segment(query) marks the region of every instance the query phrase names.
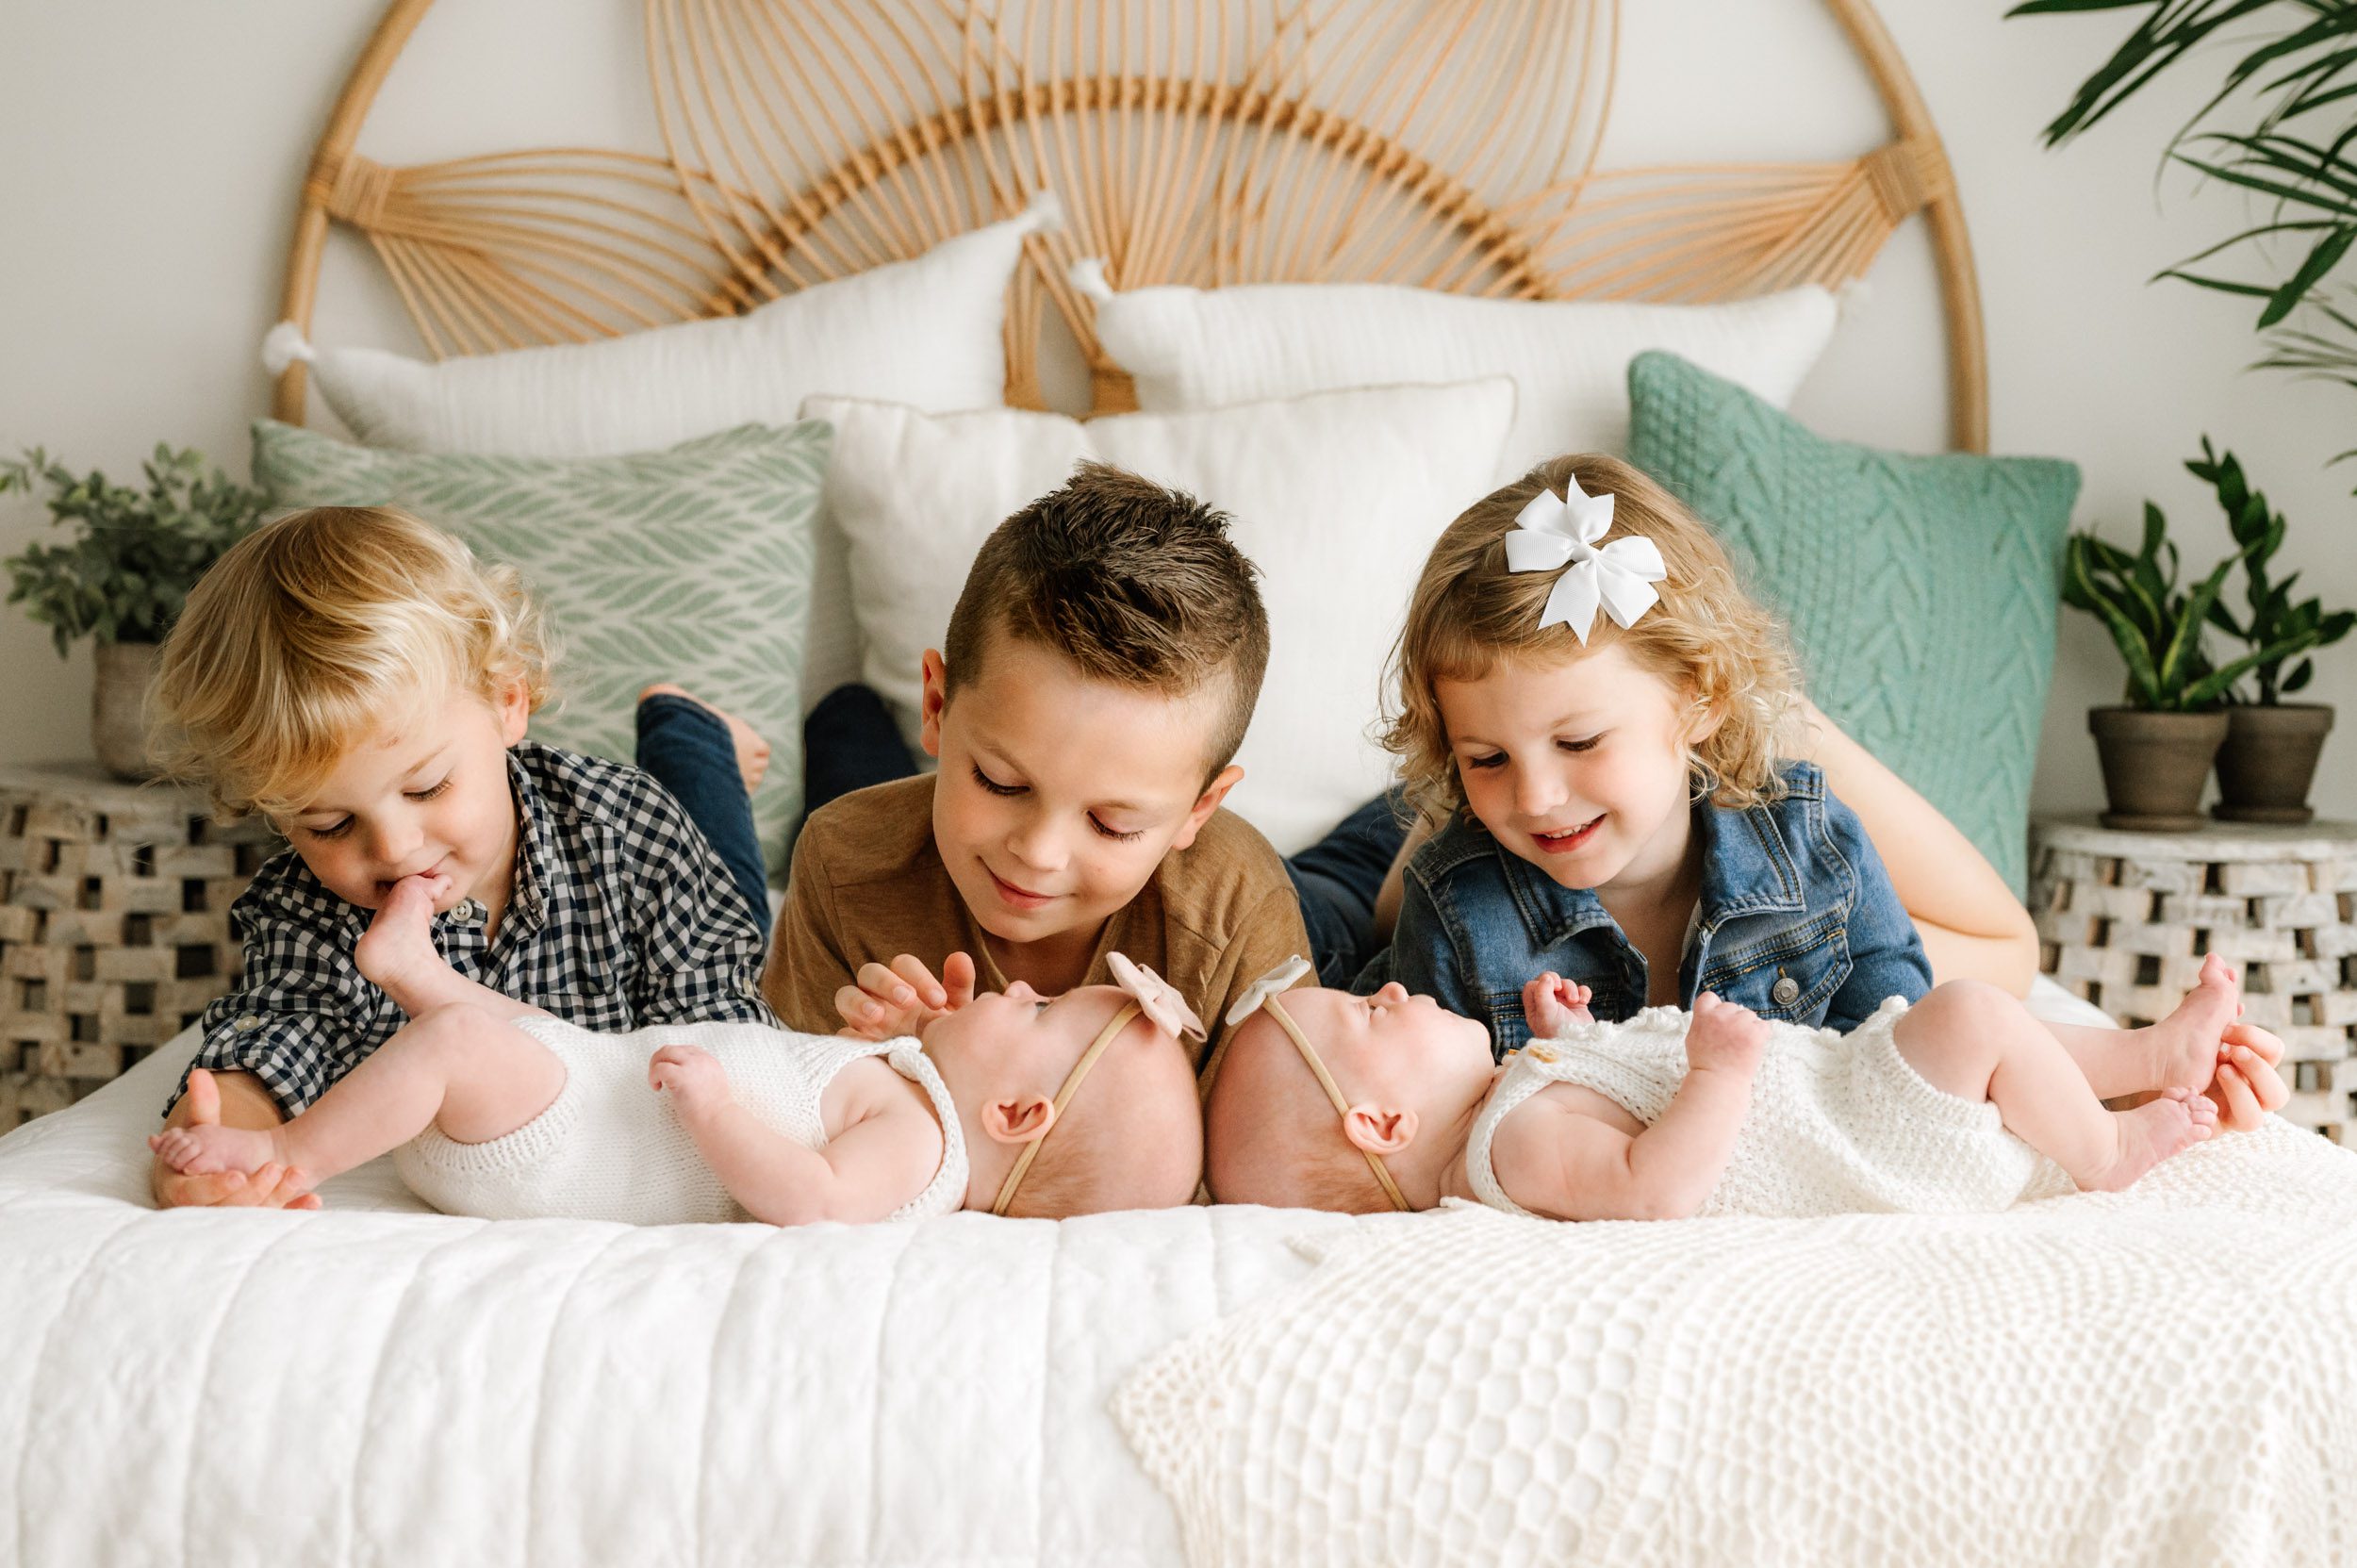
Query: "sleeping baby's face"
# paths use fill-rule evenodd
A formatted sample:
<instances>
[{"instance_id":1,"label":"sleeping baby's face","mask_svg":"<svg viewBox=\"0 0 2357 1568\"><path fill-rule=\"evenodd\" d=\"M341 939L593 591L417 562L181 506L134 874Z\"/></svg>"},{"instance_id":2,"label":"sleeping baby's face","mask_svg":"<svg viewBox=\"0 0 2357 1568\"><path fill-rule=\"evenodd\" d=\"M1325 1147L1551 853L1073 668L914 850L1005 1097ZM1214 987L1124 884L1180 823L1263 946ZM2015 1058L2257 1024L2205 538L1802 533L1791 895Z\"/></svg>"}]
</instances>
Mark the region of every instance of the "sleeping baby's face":
<instances>
[{"instance_id":1,"label":"sleeping baby's face","mask_svg":"<svg viewBox=\"0 0 2357 1568\"><path fill-rule=\"evenodd\" d=\"M1265 1007L1232 1028L1205 1110L1208 1185L1218 1201L1376 1212L1391 1208L1361 1150L1381 1154L1413 1200L1409 1179L1439 1164L1432 1154L1478 1106L1495 1075L1487 1028L1393 983L1369 997L1313 987L1286 991L1276 999L1318 1052L1350 1110L1339 1114L1294 1043Z\"/></svg>"},{"instance_id":2,"label":"sleeping baby's face","mask_svg":"<svg viewBox=\"0 0 2357 1568\"><path fill-rule=\"evenodd\" d=\"M1192 1199L1201 1171L1202 1135L1196 1085L1190 1055L1176 1036L1142 1015L1131 1017L1107 1046L1061 1114L1052 1103L1077 1064L1132 998L1115 985L1087 986L1048 999L1018 981L1002 993L985 994L926 1026L921 1040L960 1110L972 1166L967 1207L988 1209L1025 1146L1038 1141L1041 1147L1020 1187L1012 1214L1056 1215L1183 1205Z\"/></svg>"}]
</instances>

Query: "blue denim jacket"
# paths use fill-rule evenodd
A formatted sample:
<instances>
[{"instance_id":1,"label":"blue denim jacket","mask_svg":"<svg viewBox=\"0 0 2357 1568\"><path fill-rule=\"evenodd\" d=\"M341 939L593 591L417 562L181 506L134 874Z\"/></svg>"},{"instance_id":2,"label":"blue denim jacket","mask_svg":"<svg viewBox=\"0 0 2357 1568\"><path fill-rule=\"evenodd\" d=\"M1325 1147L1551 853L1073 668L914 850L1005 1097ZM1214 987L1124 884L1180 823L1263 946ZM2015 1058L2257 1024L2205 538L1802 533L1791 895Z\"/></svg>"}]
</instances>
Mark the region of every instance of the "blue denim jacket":
<instances>
[{"instance_id":1,"label":"blue denim jacket","mask_svg":"<svg viewBox=\"0 0 2357 1568\"><path fill-rule=\"evenodd\" d=\"M1703 845L1699 919L1677 976L1681 1006L1707 989L1770 1018L1849 1031L1893 995L1918 1000L1933 984L1921 942L1856 816L1828 793L1817 767L1795 763L1783 768L1790 792L1772 803L1740 810L1698 804L1693 827ZM1591 890L1559 886L1535 866L1501 847L1471 814L1461 813L1411 857L1393 948L1362 972L1354 988L1364 993L1393 979L1489 1026L1501 1057L1528 1039L1520 989L1532 978L1552 969L1592 989L1591 1012L1600 1019L1624 1019L1646 1005L1648 966Z\"/></svg>"}]
</instances>

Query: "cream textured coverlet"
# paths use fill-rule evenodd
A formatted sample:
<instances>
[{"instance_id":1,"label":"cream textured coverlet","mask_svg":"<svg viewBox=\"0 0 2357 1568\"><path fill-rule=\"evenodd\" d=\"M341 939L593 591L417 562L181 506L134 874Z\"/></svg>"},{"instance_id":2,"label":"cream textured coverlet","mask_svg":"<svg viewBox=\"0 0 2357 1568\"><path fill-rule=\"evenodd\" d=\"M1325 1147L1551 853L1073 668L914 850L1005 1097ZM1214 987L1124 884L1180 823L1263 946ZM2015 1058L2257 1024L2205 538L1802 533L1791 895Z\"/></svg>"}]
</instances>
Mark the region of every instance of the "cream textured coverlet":
<instances>
[{"instance_id":1,"label":"cream textured coverlet","mask_svg":"<svg viewBox=\"0 0 2357 1568\"><path fill-rule=\"evenodd\" d=\"M1323 1239L1317 1272L1149 1362L1116 1396L1115 1412L1178 1508L1195 1564L1481 1563L1762 1565L2347 1564L2357 1560L2357 1156L2281 1121L2194 1149L2123 1196L2068 1195L1998 1214L1566 1225L1462 1206L1419 1226Z\"/></svg>"}]
</instances>

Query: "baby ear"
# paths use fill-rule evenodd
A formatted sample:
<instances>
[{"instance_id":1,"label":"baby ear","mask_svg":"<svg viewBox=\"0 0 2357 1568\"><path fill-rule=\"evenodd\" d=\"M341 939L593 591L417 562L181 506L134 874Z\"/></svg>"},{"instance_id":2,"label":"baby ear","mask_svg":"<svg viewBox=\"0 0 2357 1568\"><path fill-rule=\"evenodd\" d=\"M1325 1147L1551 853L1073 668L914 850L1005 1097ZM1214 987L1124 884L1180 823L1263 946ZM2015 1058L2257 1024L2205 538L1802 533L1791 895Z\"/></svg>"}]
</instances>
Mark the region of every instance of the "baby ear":
<instances>
[{"instance_id":1,"label":"baby ear","mask_svg":"<svg viewBox=\"0 0 2357 1568\"><path fill-rule=\"evenodd\" d=\"M920 742L927 754L937 758L940 753L942 721L948 700L946 661L939 650L928 649L923 655L920 666L921 689L920 707Z\"/></svg>"},{"instance_id":2,"label":"baby ear","mask_svg":"<svg viewBox=\"0 0 2357 1568\"><path fill-rule=\"evenodd\" d=\"M1033 1143L1047 1135L1058 1114L1052 1099L1046 1096L1032 1095L991 1101L981 1109L981 1122L986 1134L996 1142L1014 1145Z\"/></svg>"},{"instance_id":3,"label":"baby ear","mask_svg":"<svg viewBox=\"0 0 2357 1568\"><path fill-rule=\"evenodd\" d=\"M1416 1113L1361 1103L1352 1107L1343 1114L1343 1123L1345 1136L1356 1147L1378 1155L1395 1154L1407 1148L1413 1141L1419 1124Z\"/></svg>"}]
</instances>

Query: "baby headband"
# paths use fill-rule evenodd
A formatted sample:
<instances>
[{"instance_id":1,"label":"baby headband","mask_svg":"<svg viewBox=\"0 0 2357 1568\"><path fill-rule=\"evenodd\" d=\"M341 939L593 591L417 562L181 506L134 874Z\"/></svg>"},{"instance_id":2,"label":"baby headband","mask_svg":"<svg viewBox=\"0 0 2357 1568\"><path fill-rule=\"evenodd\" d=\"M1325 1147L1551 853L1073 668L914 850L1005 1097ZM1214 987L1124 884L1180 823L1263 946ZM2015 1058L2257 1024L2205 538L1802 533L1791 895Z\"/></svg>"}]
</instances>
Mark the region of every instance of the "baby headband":
<instances>
[{"instance_id":1,"label":"baby headband","mask_svg":"<svg viewBox=\"0 0 2357 1568\"><path fill-rule=\"evenodd\" d=\"M1610 529L1616 498L1609 492L1590 497L1573 477L1566 477L1563 497L1543 487L1522 510L1505 540L1509 571L1561 571L1542 611L1540 629L1558 623L1568 624L1585 647L1599 604L1624 630L1659 600L1652 585L1666 579L1666 568L1656 543L1642 536L1627 535L1598 549L1596 542Z\"/></svg>"},{"instance_id":2,"label":"baby headband","mask_svg":"<svg viewBox=\"0 0 2357 1568\"><path fill-rule=\"evenodd\" d=\"M1311 972L1310 962L1296 954L1251 984L1225 1017L1231 1032L1258 1010L1265 1009L1289 1037L1318 1081L1340 1118L1348 1119L1349 1102L1304 1032L1278 1001L1277 996ZM1360 1151L1395 1211L1409 1212L1409 1206L1380 1156L1363 1147Z\"/></svg>"},{"instance_id":3,"label":"baby headband","mask_svg":"<svg viewBox=\"0 0 2357 1568\"><path fill-rule=\"evenodd\" d=\"M1159 1029L1179 1037L1188 1036L1200 1041L1206 1033L1196 1015L1181 996L1152 969L1134 964L1119 952L1108 953L1108 964L1115 982L1131 997L1104 1027L1071 1069L1052 1099L1054 1114L1047 1131L1027 1145L1005 1179L990 1212L1002 1217L1011 1205L1022 1180L1090 1070L1131 1019L1143 1015Z\"/></svg>"}]
</instances>

